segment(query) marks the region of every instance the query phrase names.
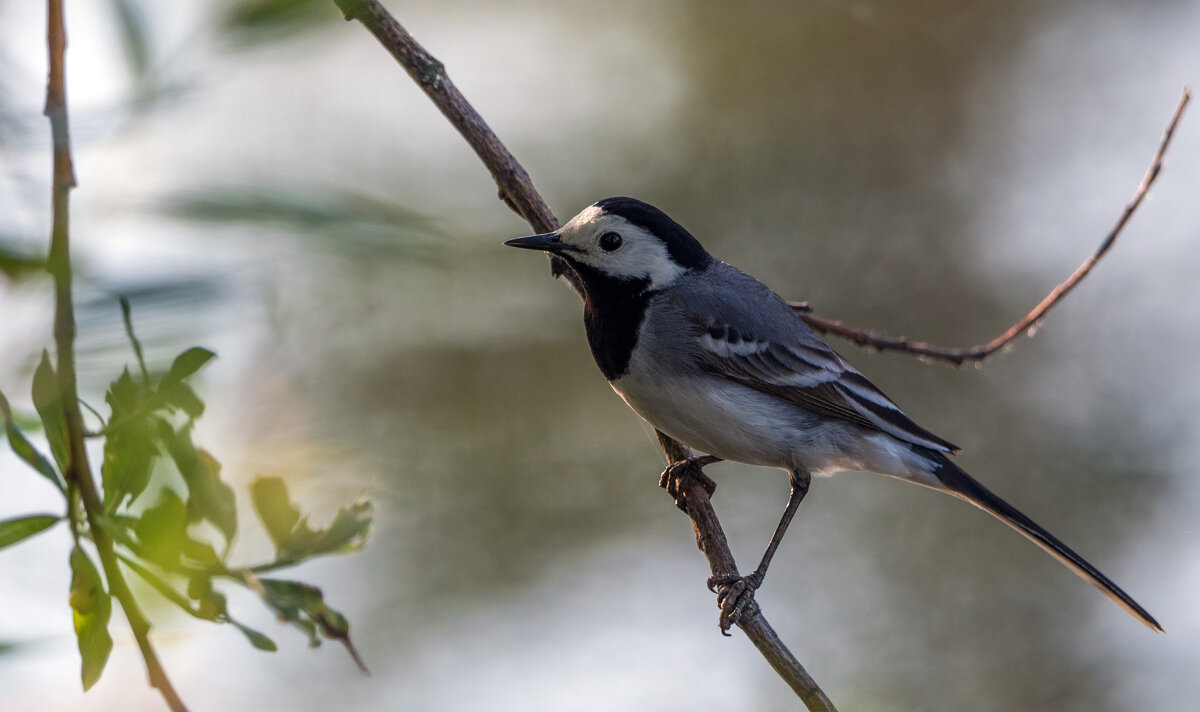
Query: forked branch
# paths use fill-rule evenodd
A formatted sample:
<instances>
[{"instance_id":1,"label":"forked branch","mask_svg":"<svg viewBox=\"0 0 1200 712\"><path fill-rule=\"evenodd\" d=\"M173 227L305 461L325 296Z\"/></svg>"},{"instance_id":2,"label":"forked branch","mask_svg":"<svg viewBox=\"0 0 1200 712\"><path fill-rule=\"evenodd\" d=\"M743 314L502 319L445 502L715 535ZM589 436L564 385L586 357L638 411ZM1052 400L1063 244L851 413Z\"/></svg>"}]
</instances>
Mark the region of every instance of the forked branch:
<instances>
[{"instance_id":1,"label":"forked branch","mask_svg":"<svg viewBox=\"0 0 1200 712\"><path fill-rule=\"evenodd\" d=\"M910 353L925 359L939 360L958 365L968 362L978 362L1003 348L1023 333L1027 333L1041 322L1049 311L1079 283L1109 251L1134 213L1142 203L1149 189L1160 173L1166 151L1190 98L1190 90L1185 87L1149 166L1137 189L1096 251L1089 257L1064 281L1051 290L1044 299L1022 318L1001 334L987 343L967 348L942 347L901 337L883 336L814 314L806 302L791 303L793 307L814 330L848 339L859 346Z\"/></svg>"}]
</instances>

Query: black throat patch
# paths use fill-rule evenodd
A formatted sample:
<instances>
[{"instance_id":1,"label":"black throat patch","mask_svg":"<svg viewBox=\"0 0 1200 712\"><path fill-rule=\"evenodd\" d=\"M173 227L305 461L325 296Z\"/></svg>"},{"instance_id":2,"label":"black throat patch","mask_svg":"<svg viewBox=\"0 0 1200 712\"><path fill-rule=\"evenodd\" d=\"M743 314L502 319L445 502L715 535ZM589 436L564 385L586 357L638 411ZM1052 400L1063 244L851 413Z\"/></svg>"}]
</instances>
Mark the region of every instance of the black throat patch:
<instances>
[{"instance_id":1,"label":"black throat patch","mask_svg":"<svg viewBox=\"0 0 1200 712\"><path fill-rule=\"evenodd\" d=\"M588 341L596 363L608 381L615 380L627 372L648 301L657 292L649 289L649 279L621 280L567 258L576 274L584 296L585 324Z\"/></svg>"}]
</instances>

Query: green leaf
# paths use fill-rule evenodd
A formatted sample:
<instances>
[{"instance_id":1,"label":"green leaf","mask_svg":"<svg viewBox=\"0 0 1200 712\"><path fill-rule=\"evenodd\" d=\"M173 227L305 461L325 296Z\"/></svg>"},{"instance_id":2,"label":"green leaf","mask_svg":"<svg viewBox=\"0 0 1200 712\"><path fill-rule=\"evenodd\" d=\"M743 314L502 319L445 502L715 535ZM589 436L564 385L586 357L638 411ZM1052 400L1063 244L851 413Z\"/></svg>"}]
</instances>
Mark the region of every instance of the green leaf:
<instances>
[{"instance_id":1,"label":"green leaf","mask_svg":"<svg viewBox=\"0 0 1200 712\"><path fill-rule=\"evenodd\" d=\"M150 393L144 385L134 380L127 367L110 386L105 398L112 412L106 432L104 458L101 468L106 512L113 513L127 500L131 503L137 499L149 484L154 462L159 454L155 441L156 433L154 425L157 421L145 406Z\"/></svg>"},{"instance_id":2,"label":"green leaf","mask_svg":"<svg viewBox=\"0 0 1200 712\"><path fill-rule=\"evenodd\" d=\"M214 357L216 353L200 347L192 347L181 354L175 359L171 367L160 383L160 391L170 385L176 384L181 382L195 373Z\"/></svg>"},{"instance_id":3,"label":"green leaf","mask_svg":"<svg viewBox=\"0 0 1200 712\"><path fill-rule=\"evenodd\" d=\"M295 581L261 578L258 581L260 593L267 605L275 611L283 621L292 623L308 635L312 646L319 646L320 640L316 634L317 630L326 637L342 642L359 667L367 671L349 637L349 622L341 613L327 606L320 589L311 585Z\"/></svg>"},{"instance_id":4,"label":"green leaf","mask_svg":"<svg viewBox=\"0 0 1200 712\"><path fill-rule=\"evenodd\" d=\"M110 425L135 414L147 394L141 386L133 380L127 366L120 375L110 386L105 398L111 409Z\"/></svg>"},{"instance_id":5,"label":"green leaf","mask_svg":"<svg viewBox=\"0 0 1200 712\"><path fill-rule=\"evenodd\" d=\"M55 515L44 514L40 515L32 515L4 520L0 521L0 550L17 543L47 529L60 521L63 517Z\"/></svg>"},{"instance_id":6,"label":"green leaf","mask_svg":"<svg viewBox=\"0 0 1200 712\"><path fill-rule=\"evenodd\" d=\"M318 541L314 543L309 555L361 550L365 542L373 519L373 507L367 499L360 499L347 507L340 509L333 522Z\"/></svg>"},{"instance_id":7,"label":"green leaf","mask_svg":"<svg viewBox=\"0 0 1200 712\"><path fill-rule=\"evenodd\" d=\"M315 618L324 607L323 596L319 588L299 582L284 580L263 578L259 580L262 590L262 595L267 605L275 611L283 621L296 625L309 636L311 646L315 647L320 644L320 639L317 635L318 624Z\"/></svg>"},{"instance_id":8,"label":"green leaf","mask_svg":"<svg viewBox=\"0 0 1200 712\"><path fill-rule=\"evenodd\" d=\"M256 509L276 547L278 559L296 562L313 556L361 549L365 543L372 521L372 508L369 501L361 499L350 506L340 509L331 525L325 529L313 530L290 499L284 481L279 478L258 478L252 485L252 496Z\"/></svg>"},{"instance_id":9,"label":"green leaf","mask_svg":"<svg viewBox=\"0 0 1200 712\"><path fill-rule=\"evenodd\" d=\"M106 513L116 512L127 500L131 505L145 491L150 481L154 465L160 453L155 440L156 431L153 425L159 419L150 417L129 418L124 416L120 422L121 427L111 430L105 438L104 457L101 467Z\"/></svg>"},{"instance_id":10,"label":"green leaf","mask_svg":"<svg viewBox=\"0 0 1200 712\"><path fill-rule=\"evenodd\" d=\"M277 40L308 31L327 27L336 10L317 0L243 0L228 9L220 21L225 33L240 43L248 45L268 40Z\"/></svg>"},{"instance_id":11,"label":"green leaf","mask_svg":"<svg viewBox=\"0 0 1200 712\"><path fill-rule=\"evenodd\" d=\"M205 519L213 523L224 535L227 542L232 541L237 531L236 499L234 491L220 479L220 463L204 450L196 448L191 439L191 426L185 427L176 433L164 422L159 423L160 438L166 446L189 489L189 496L187 500L188 520L193 521Z\"/></svg>"},{"instance_id":12,"label":"green leaf","mask_svg":"<svg viewBox=\"0 0 1200 712\"><path fill-rule=\"evenodd\" d=\"M259 579L264 601L279 617L281 621L291 623L305 633L309 640L310 647L320 646L319 625L314 617L324 605L321 591L316 587L298 582L273 579Z\"/></svg>"},{"instance_id":13,"label":"green leaf","mask_svg":"<svg viewBox=\"0 0 1200 712\"><path fill-rule=\"evenodd\" d=\"M251 185L239 185L199 191L166 198L165 211L171 216L190 221L259 226L268 230L278 230L294 238L312 240L317 248L336 250L338 255L368 260L400 256L413 263L430 263L441 258L444 248L444 233L435 221L392 201L382 200L367 193L331 191L326 188L297 187L286 190L268 189Z\"/></svg>"},{"instance_id":14,"label":"green leaf","mask_svg":"<svg viewBox=\"0 0 1200 712\"><path fill-rule=\"evenodd\" d=\"M271 652L277 652L277 646L269 637L235 620L228 614L225 596L214 589L212 577L204 575L197 575L188 580L187 595L198 603L196 609L184 608L190 613L199 618L216 622L229 622L240 630L256 648Z\"/></svg>"},{"instance_id":15,"label":"green leaf","mask_svg":"<svg viewBox=\"0 0 1200 712\"><path fill-rule=\"evenodd\" d=\"M276 643L269 637L233 619L228 620L241 631L255 648L269 652L277 652L278 648Z\"/></svg>"},{"instance_id":16,"label":"green leaf","mask_svg":"<svg viewBox=\"0 0 1200 712\"><path fill-rule=\"evenodd\" d=\"M363 498L348 507L341 508L329 528L321 530L310 530L305 518L297 525L279 553L280 558L299 560L320 555L360 550L364 545L372 523L373 512L371 503Z\"/></svg>"},{"instance_id":17,"label":"green leaf","mask_svg":"<svg viewBox=\"0 0 1200 712\"><path fill-rule=\"evenodd\" d=\"M131 557L118 553L117 556L122 563L146 582L168 601L175 605L188 614L204 620L215 620L218 614L199 610L191 605L187 598L166 581L148 568ZM223 607L224 602L222 597L221 603Z\"/></svg>"},{"instance_id":18,"label":"green leaf","mask_svg":"<svg viewBox=\"0 0 1200 712\"><path fill-rule=\"evenodd\" d=\"M251 484L251 494L254 505L278 552L282 551L300 519L300 513L290 501L285 483L280 477L260 477Z\"/></svg>"},{"instance_id":19,"label":"green leaf","mask_svg":"<svg viewBox=\"0 0 1200 712\"><path fill-rule=\"evenodd\" d=\"M69 602L73 612L74 625L82 661L81 674L84 691L90 689L100 677L107 661L112 648L112 640L107 629L111 611L111 599L95 566L82 549L75 547L69 557L73 574Z\"/></svg>"},{"instance_id":20,"label":"green leaf","mask_svg":"<svg viewBox=\"0 0 1200 712\"><path fill-rule=\"evenodd\" d=\"M191 539L188 539L183 543L182 554L199 566L206 568L219 568L222 562L215 550L211 545Z\"/></svg>"},{"instance_id":21,"label":"green leaf","mask_svg":"<svg viewBox=\"0 0 1200 712\"><path fill-rule=\"evenodd\" d=\"M35 448L13 424L9 423L7 426L10 445L15 453L42 475L57 485L64 493L66 489L65 481L51 463L41 454Z\"/></svg>"},{"instance_id":22,"label":"green leaf","mask_svg":"<svg viewBox=\"0 0 1200 712\"><path fill-rule=\"evenodd\" d=\"M44 275L46 261L44 257L32 254L13 244L8 244L7 240L0 239L0 274L4 274L9 279L16 281L37 275Z\"/></svg>"},{"instance_id":23,"label":"green leaf","mask_svg":"<svg viewBox=\"0 0 1200 712\"><path fill-rule=\"evenodd\" d=\"M14 423L22 430L26 432L40 432L43 427L40 418L35 414L23 413L18 411L11 414Z\"/></svg>"},{"instance_id":24,"label":"green leaf","mask_svg":"<svg viewBox=\"0 0 1200 712\"><path fill-rule=\"evenodd\" d=\"M128 67L136 78L144 77L150 71L150 35L144 14L139 5L128 0L112 0L113 9L117 22Z\"/></svg>"},{"instance_id":25,"label":"green leaf","mask_svg":"<svg viewBox=\"0 0 1200 712\"><path fill-rule=\"evenodd\" d=\"M105 438L104 457L101 467L101 473L105 498L105 508L107 512L115 512L127 499L131 503L141 495L149 484L154 462L159 454L153 438L153 430L146 421L135 423L127 423L125 427L113 431Z\"/></svg>"},{"instance_id":26,"label":"green leaf","mask_svg":"<svg viewBox=\"0 0 1200 712\"><path fill-rule=\"evenodd\" d=\"M187 538L187 506L179 496L170 490L165 490L158 503L143 513L136 527L135 531L141 544L140 556L168 570L178 568L182 550Z\"/></svg>"},{"instance_id":27,"label":"green leaf","mask_svg":"<svg viewBox=\"0 0 1200 712\"><path fill-rule=\"evenodd\" d=\"M61 471L66 472L69 464L69 452L66 433L66 423L59 392L57 377L50 362L48 352L44 350L39 364L34 373L32 395L35 406L43 422L45 434L50 445L51 452Z\"/></svg>"},{"instance_id":28,"label":"green leaf","mask_svg":"<svg viewBox=\"0 0 1200 712\"><path fill-rule=\"evenodd\" d=\"M205 404L188 384L180 382L172 382L161 387L158 393L164 404L181 410L193 419L199 418L204 412Z\"/></svg>"},{"instance_id":29,"label":"green leaf","mask_svg":"<svg viewBox=\"0 0 1200 712\"><path fill-rule=\"evenodd\" d=\"M227 617L227 604L225 596L214 589L211 576L201 574L192 577L188 580L187 593L189 597L197 602L197 609L192 613L202 619L213 621L221 621Z\"/></svg>"},{"instance_id":30,"label":"green leaf","mask_svg":"<svg viewBox=\"0 0 1200 712\"><path fill-rule=\"evenodd\" d=\"M23 434L15 422L10 406L4 395L0 392L0 409L3 413L4 422L8 440L14 453L33 468L57 486L61 492L66 493L65 480L55 468L43 455L38 452Z\"/></svg>"},{"instance_id":31,"label":"green leaf","mask_svg":"<svg viewBox=\"0 0 1200 712\"><path fill-rule=\"evenodd\" d=\"M129 340L145 383L149 383L150 379L149 373L145 362L143 349L140 341L137 337L133 324L131 303L126 296L118 296L118 302L122 313L122 317L126 332L126 335ZM121 3L124 0L114 0Z\"/></svg>"}]
</instances>

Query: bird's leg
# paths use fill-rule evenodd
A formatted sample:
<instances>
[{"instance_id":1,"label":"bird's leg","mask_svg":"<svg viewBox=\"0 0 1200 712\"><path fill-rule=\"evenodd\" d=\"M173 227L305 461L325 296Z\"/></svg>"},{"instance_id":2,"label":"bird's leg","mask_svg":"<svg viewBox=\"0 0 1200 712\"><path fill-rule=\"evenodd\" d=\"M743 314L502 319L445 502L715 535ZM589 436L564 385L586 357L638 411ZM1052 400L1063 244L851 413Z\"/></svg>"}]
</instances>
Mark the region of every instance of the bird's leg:
<instances>
[{"instance_id":1,"label":"bird's leg","mask_svg":"<svg viewBox=\"0 0 1200 712\"><path fill-rule=\"evenodd\" d=\"M716 489L716 483L703 472L702 468L710 464L721 461L721 458L711 455L691 456L685 460L669 464L660 475L659 486L665 489L674 499L677 507L686 512L686 507L682 498L683 482L688 478L696 479L710 497Z\"/></svg>"},{"instance_id":2,"label":"bird's leg","mask_svg":"<svg viewBox=\"0 0 1200 712\"><path fill-rule=\"evenodd\" d=\"M717 599L721 612L719 623L722 633L727 633L728 629L735 623L752 600L754 592L762 583L770 563L800 503L805 498L812 477L806 472L789 471L791 488L788 502L782 516L758 566L751 574L744 576L729 575L709 577L707 586L719 595Z\"/></svg>"}]
</instances>

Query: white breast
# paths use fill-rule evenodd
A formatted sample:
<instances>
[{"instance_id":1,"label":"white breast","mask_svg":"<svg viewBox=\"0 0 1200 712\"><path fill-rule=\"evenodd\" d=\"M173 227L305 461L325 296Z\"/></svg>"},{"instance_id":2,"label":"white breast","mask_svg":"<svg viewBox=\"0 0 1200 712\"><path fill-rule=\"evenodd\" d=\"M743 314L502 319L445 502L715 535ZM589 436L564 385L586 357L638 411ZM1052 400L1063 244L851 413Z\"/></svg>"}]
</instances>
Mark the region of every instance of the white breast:
<instances>
[{"instance_id":1,"label":"white breast","mask_svg":"<svg viewBox=\"0 0 1200 712\"><path fill-rule=\"evenodd\" d=\"M795 433L796 410L784 402L765 397L742 385L694 371L681 373L663 363L648 363L644 349L634 353L627 373L611 383L612 387L635 412L659 430L696 449L725 459L760 465L788 467Z\"/></svg>"}]
</instances>

